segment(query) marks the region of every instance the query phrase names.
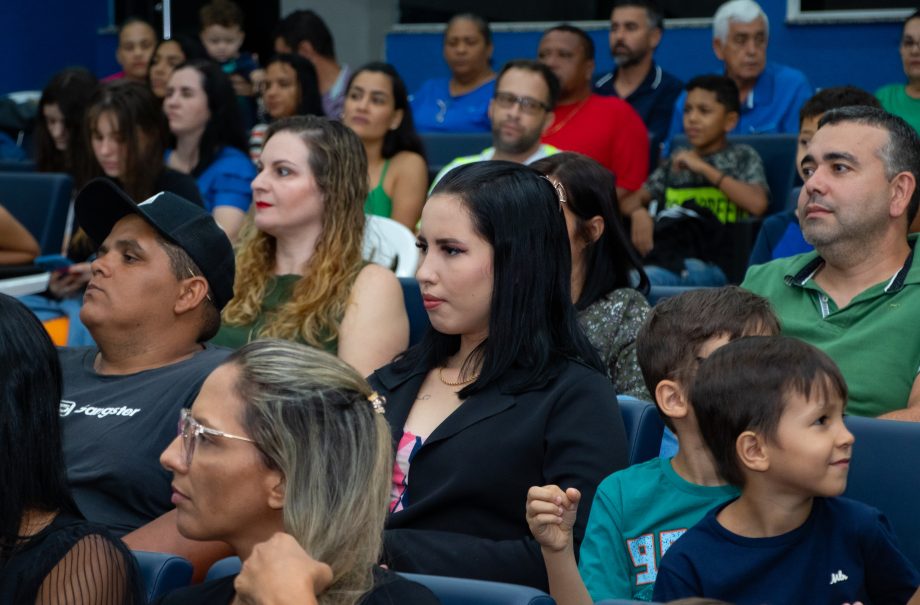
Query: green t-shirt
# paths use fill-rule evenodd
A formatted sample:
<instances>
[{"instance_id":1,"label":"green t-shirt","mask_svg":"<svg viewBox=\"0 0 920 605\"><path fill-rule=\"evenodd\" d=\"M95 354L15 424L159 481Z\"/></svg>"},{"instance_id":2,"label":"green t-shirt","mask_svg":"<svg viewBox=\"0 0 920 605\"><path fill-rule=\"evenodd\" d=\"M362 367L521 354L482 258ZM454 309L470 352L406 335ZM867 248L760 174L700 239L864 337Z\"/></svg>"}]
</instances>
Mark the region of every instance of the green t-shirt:
<instances>
[{"instance_id":1,"label":"green t-shirt","mask_svg":"<svg viewBox=\"0 0 920 605\"><path fill-rule=\"evenodd\" d=\"M875 94L884 109L889 112L902 118L906 121L916 130L920 133L920 100L909 96L906 92L904 84L892 84L880 88Z\"/></svg>"},{"instance_id":2,"label":"green t-shirt","mask_svg":"<svg viewBox=\"0 0 920 605\"><path fill-rule=\"evenodd\" d=\"M659 563L666 550L688 529L702 519L709 510L738 495L738 489L728 485L711 487L696 485L681 478L672 468L671 459L656 458L609 475L599 486L595 496L580 553L579 571L593 601L618 598L651 601Z\"/></svg>"},{"instance_id":3,"label":"green t-shirt","mask_svg":"<svg viewBox=\"0 0 920 605\"><path fill-rule=\"evenodd\" d=\"M259 315L254 322L243 325L229 325L224 322L216 336L210 341L214 344L234 349L238 349L251 341L259 338L259 332L263 326L267 317L291 298L295 285L303 277L296 274L270 277L266 285L266 292ZM337 354L337 340L323 346L324 350L332 354ZM297 337L296 342L304 342L301 338Z\"/></svg>"},{"instance_id":4,"label":"green t-shirt","mask_svg":"<svg viewBox=\"0 0 920 605\"><path fill-rule=\"evenodd\" d=\"M906 407L913 384L920 367L920 265L913 265L913 253L900 271L857 295L842 309L811 279L824 262L815 251L775 261L750 267L742 286L769 299L781 321L783 334L799 338L821 349L831 357L840 368L849 388L848 414L873 417ZM909 241L913 250L918 235L910 235Z\"/></svg>"}]
</instances>

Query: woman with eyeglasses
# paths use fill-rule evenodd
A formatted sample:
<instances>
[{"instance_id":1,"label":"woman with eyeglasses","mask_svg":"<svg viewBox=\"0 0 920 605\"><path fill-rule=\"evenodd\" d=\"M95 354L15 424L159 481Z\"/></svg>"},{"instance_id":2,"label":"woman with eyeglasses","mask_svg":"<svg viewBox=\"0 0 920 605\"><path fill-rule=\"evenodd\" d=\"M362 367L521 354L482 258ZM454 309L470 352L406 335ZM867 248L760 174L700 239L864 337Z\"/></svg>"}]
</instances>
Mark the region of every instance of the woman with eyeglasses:
<instances>
[{"instance_id":1,"label":"woman with eyeglasses","mask_svg":"<svg viewBox=\"0 0 920 605\"><path fill-rule=\"evenodd\" d=\"M146 602L131 553L124 544L103 527L84 520L71 497L66 478L59 423L62 387L62 375L56 350L41 324L27 308L11 297L0 294L0 447L0 603L99 605L141 604Z\"/></svg>"},{"instance_id":2,"label":"woman with eyeglasses","mask_svg":"<svg viewBox=\"0 0 920 605\"><path fill-rule=\"evenodd\" d=\"M578 313L578 322L604 362L607 374L616 387L618 393L651 401L636 356L636 336L650 310L646 297L650 285L640 259L623 229L618 215L613 173L594 160L578 153L564 152L534 162L531 166L558 184L565 197L563 211L568 233L572 259L571 296Z\"/></svg>"},{"instance_id":3,"label":"woman with eyeglasses","mask_svg":"<svg viewBox=\"0 0 920 605\"><path fill-rule=\"evenodd\" d=\"M578 514L577 541L582 537L594 490L605 474L626 466L625 435L614 388L603 372L604 366L579 327L570 293L570 251L559 195L551 182L533 169L512 162L494 161L464 165L447 174L437 185L423 208L418 243L423 258L416 274L432 326L419 344L371 376L370 383L388 400L386 415L394 436L395 454L383 562L396 571L493 580L548 588L539 545L531 538L523 511L529 486L536 480L588 490Z\"/></svg>"},{"instance_id":4,"label":"woman with eyeglasses","mask_svg":"<svg viewBox=\"0 0 920 605\"><path fill-rule=\"evenodd\" d=\"M492 35L488 22L480 16L470 13L454 15L448 22L444 37L443 55L451 74L449 78L437 78L426 80L410 99L416 127L419 132L488 132L491 126L487 113L489 102L495 91L495 74L490 65L493 50Z\"/></svg>"},{"instance_id":5,"label":"woman with eyeglasses","mask_svg":"<svg viewBox=\"0 0 920 605\"><path fill-rule=\"evenodd\" d=\"M909 16L904 22L899 49L904 72L907 78L907 84L896 83L884 86L876 92L876 96L885 110L904 119L916 130L920 131L920 9Z\"/></svg>"},{"instance_id":6,"label":"woman with eyeglasses","mask_svg":"<svg viewBox=\"0 0 920 605\"><path fill-rule=\"evenodd\" d=\"M234 353L206 379L191 409L181 412L178 436L162 454L160 463L174 474L172 502L176 505L178 531L188 539L226 541L243 561L242 575L225 577L171 593L159 601L164 604L254 602L283 596L292 602L309 603L318 594L319 604L437 603L427 589L377 567L388 493L388 472L392 462L389 431L382 413L384 402L350 366L326 353L285 340L254 341ZM292 558L307 565L284 566ZM270 573L279 564L285 573Z\"/></svg>"}]
</instances>

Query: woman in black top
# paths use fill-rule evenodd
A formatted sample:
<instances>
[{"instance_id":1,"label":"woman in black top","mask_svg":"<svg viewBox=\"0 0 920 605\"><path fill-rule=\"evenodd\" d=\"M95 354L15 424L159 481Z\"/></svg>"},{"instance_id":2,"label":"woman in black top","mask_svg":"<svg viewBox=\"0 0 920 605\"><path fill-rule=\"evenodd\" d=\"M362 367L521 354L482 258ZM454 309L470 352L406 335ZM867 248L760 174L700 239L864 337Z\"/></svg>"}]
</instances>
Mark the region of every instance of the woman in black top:
<instances>
[{"instance_id":1,"label":"woman in black top","mask_svg":"<svg viewBox=\"0 0 920 605\"><path fill-rule=\"evenodd\" d=\"M0 400L0 493L0 603L99 605L141 604L145 601L132 556L121 541L111 536L104 527L83 521L70 496L66 480L58 418L61 401L61 372L56 351L40 323L21 303L0 294Z\"/></svg>"},{"instance_id":2,"label":"woman in black top","mask_svg":"<svg viewBox=\"0 0 920 605\"><path fill-rule=\"evenodd\" d=\"M581 541L595 487L607 475L627 465L625 433L613 388L593 347L578 326L570 292L570 250L563 213L565 198L549 179L530 168L513 162L489 161L459 166L440 179L423 208L418 243L423 258L416 274L431 325L421 342L372 375L369 380L388 401L386 415L397 443L389 515L385 532L385 563L397 571L492 580L548 588L539 545L532 538L522 511L530 485L574 485L585 494L579 509L576 545Z\"/></svg>"}]
</instances>

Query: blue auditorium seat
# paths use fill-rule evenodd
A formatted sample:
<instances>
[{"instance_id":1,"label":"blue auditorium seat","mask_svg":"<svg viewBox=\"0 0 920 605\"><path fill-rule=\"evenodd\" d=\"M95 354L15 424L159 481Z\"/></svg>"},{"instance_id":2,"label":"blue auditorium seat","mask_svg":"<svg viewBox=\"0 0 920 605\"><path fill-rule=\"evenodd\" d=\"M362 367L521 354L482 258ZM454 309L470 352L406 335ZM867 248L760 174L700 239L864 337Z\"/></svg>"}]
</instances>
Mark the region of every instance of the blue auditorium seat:
<instances>
[{"instance_id":1,"label":"blue auditorium seat","mask_svg":"<svg viewBox=\"0 0 920 605\"><path fill-rule=\"evenodd\" d=\"M870 505L882 511L891 523L902 551L920 570L920 482L914 465L920 458L920 423L850 416L846 418L847 426L855 437L846 490L844 496Z\"/></svg>"},{"instance_id":2,"label":"blue auditorium seat","mask_svg":"<svg viewBox=\"0 0 920 605\"><path fill-rule=\"evenodd\" d=\"M555 601L547 594L535 588L511 584L469 579L407 573L400 573L405 578L423 585L430 589L437 597L443 605L554 605Z\"/></svg>"},{"instance_id":3,"label":"blue auditorium seat","mask_svg":"<svg viewBox=\"0 0 920 605\"><path fill-rule=\"evenodd\" d=\"M435 175L446 165L457 157L477 154L486 148L492 146L492 135L489 131L485 133L425 133L421 135L431 178Z\"/></svg>"},{"instance_id":4,"label":"blue auditorium seat","mask_svg":"<svg viewBox=\"0 0 920 605\"><path fill-rule=\"evenodd\" d=\"M232 556L217 561L210 567L206 575L205 581L209 581L214 580L231 575L238 574L241 568L241 560L237 556Z\"/></svg>"},{"instance_id":5,"label":"blue auditorium seat","mask_svg":"<svg viewBox=\"0 0 920 605\"><path fill-rule=\"evenodd\" d=\"M68 174L54 173L0 172L0 204L14 216L38 241L43 255L61 254L73 185L72 179Z\"/></svg>"},{"instance_id":6,"label":"blue auditorium seat","mask_svg":"<svg viewBox=\"0 0 920 605\"><path fill-rule=\"evenodd\" d=\"M554 605L554 600L547 594L534 588L510 584L458 578L406 573L400 573L404 577L427 587L436 595L443 605ZM206 579L208 581L239 573L241 566L239 558L229 557L216 562L209 570Z\"/></svg>"},{"instance_id":7,"label":"blue auditorium seat","mask_svg":"<svg viewBox=\"0 0 920 605\"><path fill-rule=\"evenodd\" d=\"M665 425L655 405L651 403L627 396L618 396L618 402L626 431L628 451L628 461L630 465L637 464L659 456L662 437Z\"/></svg>"},{"instance_id":8,"label":"blue auditorium seat","mask_svg":"<svg viewBox=\"0 0 920 605\"><path fill-rule=\"evenodd\" d=\"M414 277L400 277L399 280L403 290L404 302L409 321L410 334L409 343L410 346L417 344L430 326L430 322L427 312L424 308L421 293L418 283Z\"/></svg>"},{"instance_id":9,"label":"blue auditorium seat","mask_svg":"<svg viewBox=\"0 0 920 605\"><path fill-rule=\"evenodd\" d=\"M189 585L192 577L193 569L191 563L186 559L177 555L134 550L132 552L138 564L139 571L146 590L147 600L151 602L159 597L172 591Z\"/></svg>"}]
</instances>

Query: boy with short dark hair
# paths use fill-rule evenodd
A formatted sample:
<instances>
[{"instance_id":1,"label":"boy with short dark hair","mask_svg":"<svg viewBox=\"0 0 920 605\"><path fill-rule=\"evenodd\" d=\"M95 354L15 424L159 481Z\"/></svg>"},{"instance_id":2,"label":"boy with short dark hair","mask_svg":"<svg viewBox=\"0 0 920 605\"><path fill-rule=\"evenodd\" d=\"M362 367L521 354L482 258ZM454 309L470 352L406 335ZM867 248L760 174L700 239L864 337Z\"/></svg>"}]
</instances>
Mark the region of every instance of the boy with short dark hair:
<instances>
[{"instance_id":1,"label":"boy with short dark hair","mask_svg":"<svg viewBox=\"0 0 920 605\"><path fill-rule=\"evenodd\" d=\"M756 151L749 146L728 143L727 136L738 122L740 108L737 84L726 76L706 75L692 79L686 86L687 94L683 118L684 129L691 148L678 149L654 171L640 190L624 198L621 207L623 214L630 217L632 241L645 258L646 271L652 284L714 286L726 284L726 276L716 262L727 261L731 251L725 233L725 225L739 222L748 216L764 214L768 204L768 188L762 162ZM653 220L647 208L653 200L657 202L658 214Z\"/></svg>"},{"instance_id":2,"label":"boy with short dark hair","mask_svg":"<svg viewBox=\"0 0 920 605\"><path fill-rule=\"evenodd\" d=\"M907 603L920 584L920 574L899 550L888 522L880 512L864 504L838 497L844 491L854 438L843 423L847 386L836 364L819 349L790 337L747 337L724 346L701 363L689 398L702 434L721 476L741 490L740 497L713 509L669 550L660 566L653 599L663 601L692 596L719 598L741 605L813 603Z\"/></svg>"},{"instance_id":3,"label":"boy with short dark hair","mask_svg":"<svg viewBox=\"0 0 920 605\"><path fill-rule=\"evenodd\" d=\"M697 422L688 402L688 392L699 362L722 344L745 334L779 333L778 321L766 299L736 287L692 291L660 302L652 311L637 338L637 353L642 373L665 423L677 433L680 447L673 459L656 458L608 476L598 487L580 551L580 564L576 564L572 532L580 493L553 486L531 487L527 503L527 516L532 532L541 545L552 595L559 605L579 605L612 598L650 599L661 555L712 507L738 494L736 490L725 485L700 437Z\"/></svg>"},{"instance_id":4,"label":"boy with short dark hair","mask_svg":"<svg viewBox=\"0 0 920 605\"><path fill-rule=\"evenodd\" d=\"M246 52L239 52L245 38L243 12L238 5L231 0L212 0L200 9L199 14L201 24L200 39L211 59L220 64L223 71L232 79L237 96L251 96L253 92L251 80L252 72L260 68L252 55Z\"/></svg>"}]
</instances>

